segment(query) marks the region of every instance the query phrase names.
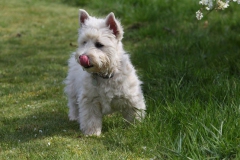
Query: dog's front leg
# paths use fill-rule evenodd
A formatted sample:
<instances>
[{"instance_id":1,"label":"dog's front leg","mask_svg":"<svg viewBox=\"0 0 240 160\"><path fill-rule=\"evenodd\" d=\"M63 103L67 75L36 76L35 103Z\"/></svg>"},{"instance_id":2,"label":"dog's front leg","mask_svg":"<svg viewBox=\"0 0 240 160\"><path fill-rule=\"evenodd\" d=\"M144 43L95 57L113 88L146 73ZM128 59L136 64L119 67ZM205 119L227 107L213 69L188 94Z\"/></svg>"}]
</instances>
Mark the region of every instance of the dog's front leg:
<instances>
[{"instance_id":1,"label":"dog's front leg","mask_svg":"<svg viewBox=\"0 0 240 160\"><path fill-rule=\"evenodd\" d=\"M83 134L88 135L94 135L98 136L101 134L102 124L102 115L101 111L100 106L95 105L92 103L84 103L86 104L82 104L79 108L79 116L80 128L83 133Z\"/></svg>"},{"instance_id":2,"label":"dog's front leg","mask_svg":"<svg viewBox=\"0 0 240 160\"><path fill-rule=\"evenodd\" d=\"M136 120L138 121L142 121L145 116L145 107L146 109L144 101L143 96L144 95L140 94L136 96L129 96L130 98L126 100L127 107L126 105L122 111L122 114L125 120L126 120L131 123L135 121Z\"/></svg>"},{"instance_id":3,"label":"dog's front leg","mask_svg":"<svg viewBox=\"0 0 240 160\"><path fill-rule=\"evenodd\" d=\"M74 120L78 120L79 112L78 105L75 99L69 98L68 106L69 108L69 112L68 117L69 115L69 120L74 121Z\"/></svg>"}]
</instances>

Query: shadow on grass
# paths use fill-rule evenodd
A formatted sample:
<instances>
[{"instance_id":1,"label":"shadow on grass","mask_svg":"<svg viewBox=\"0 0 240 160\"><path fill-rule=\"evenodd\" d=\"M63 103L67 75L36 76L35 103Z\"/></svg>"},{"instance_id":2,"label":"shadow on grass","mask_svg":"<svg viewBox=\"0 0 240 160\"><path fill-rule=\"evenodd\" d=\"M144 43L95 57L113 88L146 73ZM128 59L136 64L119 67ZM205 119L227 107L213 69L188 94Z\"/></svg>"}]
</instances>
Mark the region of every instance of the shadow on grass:
<instances>
[{"instance_id":1,"label":"shadow on grass","mask_svg":"<svg viewBox=\"0 0 240 160\"><path fill-rule=\"evenodd\" d=\"M40 112L21 118L6 118L1 120L1 121L3 125L1 128L0 133L1 141L9 143L10 142L24 142L29 141L35 139L39 139L55 135L66 136L77 137L78 135L82 133L80 132L78 123L76 122L69 121L66 113L62 112L57 112L54 111L50 112Z\"/></svg>"},{"instance_id":2,"label":"shadow on grass","mask_svg":"<svg viewBox=\"0 0 240 160\"><path fill-rule=\"evenodd\" d=\"M40 112L26 116L22 118L0 118L1 125L0 134L1 141L8 143L25 142L38 139L42 139L47 137L51 137L56 135L59 136L77 138L84 137L79 128L78 122L74 121L69 121L68 117L66 113L62 111L44 111ZM102 134L106 134L113 129L124 129L128 126L118 114L112 114L114 115L105 116L103 121L103 125Z\"/></svg>"}]
</instances>

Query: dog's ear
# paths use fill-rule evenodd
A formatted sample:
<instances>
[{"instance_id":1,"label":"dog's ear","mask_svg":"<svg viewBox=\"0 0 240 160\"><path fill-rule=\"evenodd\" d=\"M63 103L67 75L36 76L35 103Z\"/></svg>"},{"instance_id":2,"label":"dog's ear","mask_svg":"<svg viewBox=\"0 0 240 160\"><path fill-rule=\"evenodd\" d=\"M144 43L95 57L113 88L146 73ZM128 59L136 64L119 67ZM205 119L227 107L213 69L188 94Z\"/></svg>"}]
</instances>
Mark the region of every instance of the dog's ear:
<instances>
[{"instance_id":1,"label":"dog's ear","mask_svg":"<svg viewBox=\"0 0 240 160\"><path fill-rule=\"evenodd\" d=\"M110 27L109 28L113 31L113 34L117 37L115 38L122 39L123 32L122 28L120 24L115 18L114 13L111 12L106 18L106 25Z\"/></svg>"},{"instance_id":2,"label":"dog's ear","mask_svg":"<svg viewBox=\"0 0 240 160\"><path fill-rule=\"evenodd\" d=\"M86 19L89 19L89 15L85 10L81 9L79 11L79 23L81 27L83 23L84 24Z\"/></svg>"}]
</instances>

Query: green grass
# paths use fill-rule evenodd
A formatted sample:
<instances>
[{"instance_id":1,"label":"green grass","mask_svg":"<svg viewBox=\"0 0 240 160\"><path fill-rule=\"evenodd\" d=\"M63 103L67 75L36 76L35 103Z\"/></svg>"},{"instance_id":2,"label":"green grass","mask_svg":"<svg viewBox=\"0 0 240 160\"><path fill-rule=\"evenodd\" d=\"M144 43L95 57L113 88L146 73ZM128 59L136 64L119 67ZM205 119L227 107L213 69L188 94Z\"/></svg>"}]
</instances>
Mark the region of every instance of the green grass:
<instances>
[{"instance_id":1,"label":"green grass","mask_svg":"<svg viewBox=\"0 0 240 160\"><path fill-rule=\"evenodd\" d=\"M235 4L223 11L213 12L201 21L196 20L195 13L200 7L197 1L187 0L182 1L148 0L136 0L100 1L52 0L48 1L34 0L13 0L9 1L4 0L0 2L0 120L0 159L123 159L191 159L195 160L212 159L240 159L240 33L240 5ZM67 115L67 100L63 92L63 81L67 73L67 61L71 52L76 49L68 44L72 43L76 44L78 23L78 8L85 8L91 15L104 16L112 11L120 18L125 29L124 42L126 50L131 54L131 58L144 84L143 89L148 109L146 118L143 123L130 126L126 126L122 117L117 114L104 117L103 132L100 137L85 137L79 130L78 122L69 122Z\"/></svg>"}]
</instances>

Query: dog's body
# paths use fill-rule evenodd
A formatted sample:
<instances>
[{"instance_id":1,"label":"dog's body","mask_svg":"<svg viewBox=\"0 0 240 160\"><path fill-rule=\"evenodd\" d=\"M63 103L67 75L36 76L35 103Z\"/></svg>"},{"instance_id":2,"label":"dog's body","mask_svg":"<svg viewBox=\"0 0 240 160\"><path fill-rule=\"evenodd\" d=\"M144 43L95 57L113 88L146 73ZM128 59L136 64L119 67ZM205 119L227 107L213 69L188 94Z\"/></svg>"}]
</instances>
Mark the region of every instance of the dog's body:
<instances>
[{"instance_id":1,"label":"dog's body","mask_svg":"<svg viewBox=\"0 0 240 160\"><path fill-rule=\"evenodd\" d=\"M73 53L69 61L69 70L68 75L65 81L66 86L65 91L68 97L69 115L69 120L77 120L80 124L80 128L85 135L100 135L102 126L102 116L116 111L120 111L125 119L132 123L135 119L140 120L144 117L146 109L144 99L140 85L141 85L141 81L139 81L134 68L130 61L129 57L123 49L121 40L123 36L123 30L119 22L115 18L113 13L111 13L104 19L97 19L88 15L87 11L80 10L79 22L80 21L79 37L78 41L79 47L76 52Z\"/></svg>"}]
</instances>

